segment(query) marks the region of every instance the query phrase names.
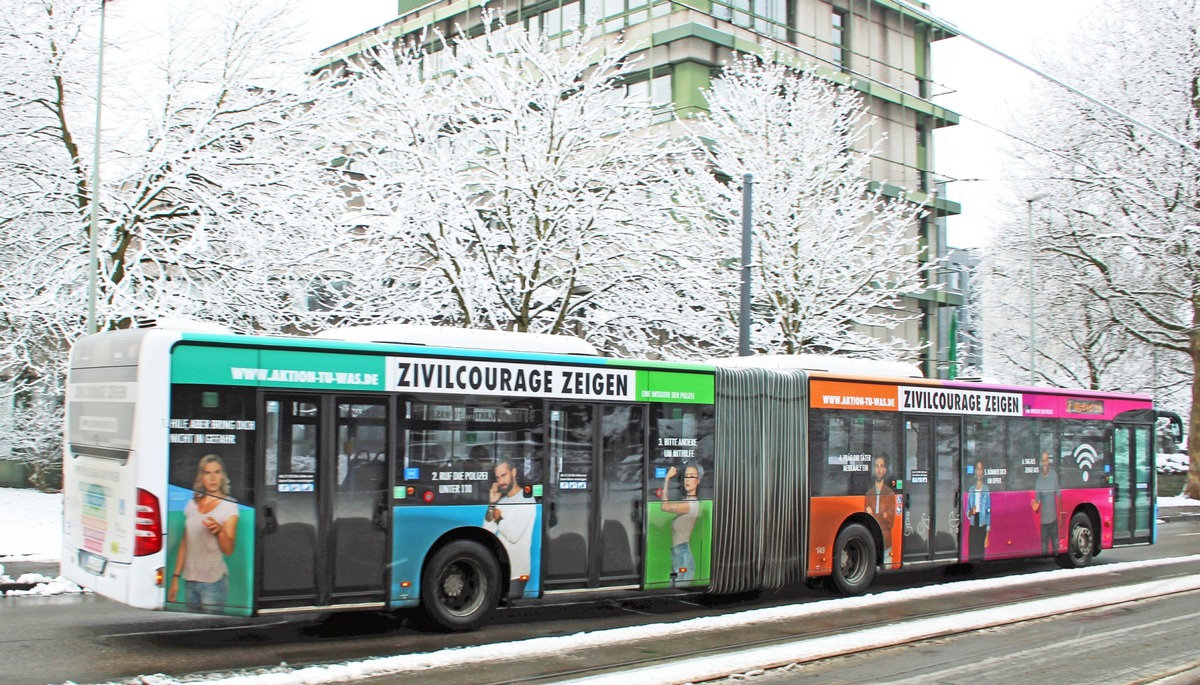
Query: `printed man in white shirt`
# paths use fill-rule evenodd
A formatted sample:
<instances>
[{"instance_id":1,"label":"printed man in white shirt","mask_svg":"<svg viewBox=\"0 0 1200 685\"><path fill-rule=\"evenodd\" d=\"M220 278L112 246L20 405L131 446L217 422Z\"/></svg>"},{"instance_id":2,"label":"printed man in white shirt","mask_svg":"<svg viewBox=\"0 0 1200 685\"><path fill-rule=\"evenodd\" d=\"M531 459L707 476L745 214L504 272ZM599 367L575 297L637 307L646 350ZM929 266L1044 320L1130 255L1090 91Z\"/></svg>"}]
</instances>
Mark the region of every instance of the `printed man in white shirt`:
<instances>
[{"instance_id":1,"label":"printed man in white shirt","mask_svg":"<svg viewBox=\"0 0 1200 685\"><path fill-rule=\"evenodd\" d=\"M519 473L511 459L503 458L496 463L493 470L495 479L489 493L489 503L483 527L497 535L508 555L511 569L509 598L518 598L522 596L531 571L531 552L532 532L536 515L536 508L533 500L524 497L519 480Z\"/></svg>"}]
</instances>

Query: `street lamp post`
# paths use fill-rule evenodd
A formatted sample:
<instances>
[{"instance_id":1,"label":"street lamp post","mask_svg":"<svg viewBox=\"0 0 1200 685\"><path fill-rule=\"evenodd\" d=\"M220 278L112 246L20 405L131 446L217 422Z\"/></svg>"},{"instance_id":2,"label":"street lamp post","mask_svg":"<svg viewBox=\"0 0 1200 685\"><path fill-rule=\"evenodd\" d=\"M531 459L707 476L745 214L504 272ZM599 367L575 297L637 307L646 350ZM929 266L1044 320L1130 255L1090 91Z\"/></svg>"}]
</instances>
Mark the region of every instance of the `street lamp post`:
<instances>
[{"instance_id":1,"label":"street lamp post","mask_svg":"<svg viewBox=\"0 0 1200 685\"><path fill-rule=\"evenodd\" d=\"M750 316L752 253L751 246L752 224L752 200L753 178L752 174L745 174L743 180L742 238L740 307L739 312L739 356L750 356Z\"/></svg>"},{"instance_id":2,"label":"street lamp post","mask_svg":"<svg viewBox=\"0 0 1200 685\"><path fill-rule=\"evenodd\" d=\"M98 246L98 215L100 199L100 182L101 110L102 81L104 68L104 56L105 10L107 0L101 0L99 32L99 47L93 163L91 178L91 198L89 236L88 291L86 330L88 334L96 333L99 328L96 315L99 265Z\"/></svg>"},{"instance_id":3,"label":"street lamp post","mask_svg":"<svg viewBox=\"0 0 1200 685\"><path fill-rule=\"evenodd\" d=\"M1036 385L1036 373L1035 369L1036 359L1035 290L1034 255L1034 236L1033 203L1047 197L1047 193L1039 193L1026 199L1027 207L1028 250L1029 290L1029 319L1030 333L1029 338L1030 360L1030 386Z\"/></svg>"}]
</instances>

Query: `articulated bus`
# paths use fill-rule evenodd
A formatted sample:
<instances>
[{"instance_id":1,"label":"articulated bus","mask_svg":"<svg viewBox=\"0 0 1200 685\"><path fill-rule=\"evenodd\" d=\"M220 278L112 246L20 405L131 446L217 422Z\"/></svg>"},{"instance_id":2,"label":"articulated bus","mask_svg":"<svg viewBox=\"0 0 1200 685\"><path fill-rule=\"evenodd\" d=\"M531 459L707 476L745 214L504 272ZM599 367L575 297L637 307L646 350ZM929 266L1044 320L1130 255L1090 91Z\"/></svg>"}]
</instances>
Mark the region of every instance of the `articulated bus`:
<instances>
[{"instance_id":1,"label":"articulated bus","mask_svg":"<svg viewBox=\"0 0 1200 685\"><path fill-rule=\"evenodd\" d=\"M877 574L915 566L1045 556L1071 568L1114 546L1155 541L1154 440L1159 413L1148 396L926 380L911 366L821 358L755 357L691 364L606 358L577 338L409 327L342 328L313 337L251 336L176 322L99 334L78 340L70 359L65 426L63 576L114 600L145 609L251 616L282 612L411 608L433 630L465 630L478 626L494 608L570 592L693 589L726 595L808 582L852 595L866 590Z\"/></svg>"}]
</instances>

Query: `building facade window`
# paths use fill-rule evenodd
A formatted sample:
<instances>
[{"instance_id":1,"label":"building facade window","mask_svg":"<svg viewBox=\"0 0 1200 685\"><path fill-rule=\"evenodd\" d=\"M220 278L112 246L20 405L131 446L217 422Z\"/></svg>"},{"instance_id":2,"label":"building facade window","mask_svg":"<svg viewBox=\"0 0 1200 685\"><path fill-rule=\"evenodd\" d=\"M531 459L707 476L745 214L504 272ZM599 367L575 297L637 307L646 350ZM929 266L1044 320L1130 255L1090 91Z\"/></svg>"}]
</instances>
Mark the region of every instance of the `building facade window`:
<instances>
[{"instance_id":1,"label":"building facade window","mask_svg":"<svg viewBox=\"0 0 1200 685\"><path fill-rule=\"evenodd\" d=\"M661 123L671 120L674 116L674 108L671 73L659 73L650 78L632 81L626 84L626 93L631 98L648 100L654 109L653 123Z\"/></svg>"},{"instance_id":2,"label":"building facade window","mask_svg":"<svg viewBox=\"0 0 1200 685\"><path fill-rule=\"evenodd\" d=\"M580 2L576 1L552 7L541 13L526 18L526 27L533 33L539 33L549 38L557 37L578 30L581 25L582 10Z\"/></svg>"},{"instance_id":3,"label":"building facade window","mask_svg":"<svg viewBox=\"0 0 1200 685\"><path fill-rule=\"evenodd\" d=\"M786 0L714 0L712 7L713 16L733 23L738 26L750 29L760 34L781 40L788 40L788 13Z\"/></svg>"},{"instance_id":4,"label":"building facade window","mask_svg":"<svg viewBox=\"0 0 1200 685\"><path fill-rule=\"evenodd\" d=\"M849 12L834 7L831 14L830 61L841 70L847 70L849 66Z\"/></svg>"}]
</instances>

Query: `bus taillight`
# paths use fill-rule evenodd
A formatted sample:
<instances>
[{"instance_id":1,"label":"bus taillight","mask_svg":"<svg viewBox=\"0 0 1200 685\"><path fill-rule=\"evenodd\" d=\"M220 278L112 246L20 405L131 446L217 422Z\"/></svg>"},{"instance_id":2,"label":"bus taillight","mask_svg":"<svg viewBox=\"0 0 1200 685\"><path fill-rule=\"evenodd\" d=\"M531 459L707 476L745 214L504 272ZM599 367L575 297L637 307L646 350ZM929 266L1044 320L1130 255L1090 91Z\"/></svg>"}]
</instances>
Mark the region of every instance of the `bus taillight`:
<instances>
[{"instance_id":1,"label":"bus taillight","mask_svg":"<svg viewBox=\"0 0 1200 685\"><path fill-rule=\"evenodd\" d=\"M137 493L137 504L135 516L135 556L145 556L159 552L162 548L162 539L161 512L159 499L149 491L138 488Z\"/></svg>"}]
</instances>

